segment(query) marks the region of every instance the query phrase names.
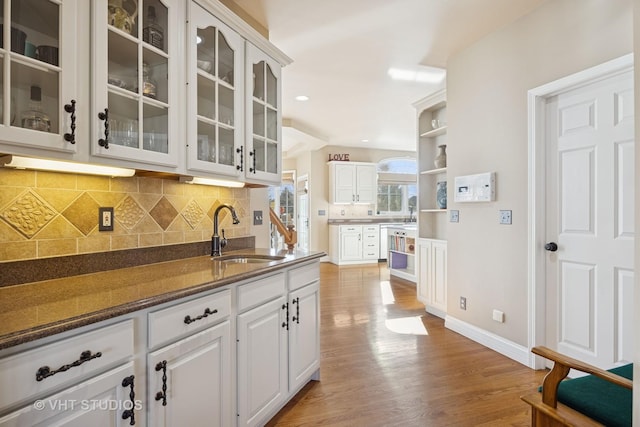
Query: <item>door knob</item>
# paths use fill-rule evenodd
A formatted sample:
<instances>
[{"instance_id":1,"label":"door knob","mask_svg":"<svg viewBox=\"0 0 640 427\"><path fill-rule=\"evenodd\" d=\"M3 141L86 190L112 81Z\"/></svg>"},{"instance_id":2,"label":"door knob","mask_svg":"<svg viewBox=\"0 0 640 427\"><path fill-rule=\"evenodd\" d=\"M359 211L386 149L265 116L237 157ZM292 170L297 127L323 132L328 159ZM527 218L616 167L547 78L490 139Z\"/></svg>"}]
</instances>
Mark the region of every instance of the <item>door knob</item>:
<instances>
[{"instance_id":1,"label":"door knob","mask_svg":"<svg viewBox=\"0 0 640 427\"><path fill-rule=\"evenodd\" d=\"M558 247L558 245L554 242L550 242L546 244L545 245L545 250L553 252L557 251Z\"/></svg>"}]
</instances>

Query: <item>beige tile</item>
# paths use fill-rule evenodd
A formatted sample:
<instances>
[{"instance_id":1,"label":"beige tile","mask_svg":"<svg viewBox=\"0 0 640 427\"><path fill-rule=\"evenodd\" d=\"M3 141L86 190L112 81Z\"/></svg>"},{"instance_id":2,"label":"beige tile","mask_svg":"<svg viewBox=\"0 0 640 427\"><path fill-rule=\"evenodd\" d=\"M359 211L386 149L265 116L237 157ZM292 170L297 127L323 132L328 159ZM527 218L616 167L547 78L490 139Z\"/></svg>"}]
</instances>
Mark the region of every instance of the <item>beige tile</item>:
<instances>
[{"instance_id":1,"label":"beige tile","mask_svg":"<svg viewBox=\"0 0 640 427\"><path fill-rule=\"evenodd\" d=\"M165 197L173 206L179 212L180 212L185 209L192 199L188 198L189 197L170 195L166 195Z\"/></svg>"},{"instance_id":2,"label":"beige tile","mask_svg":"<svg viewBox=\"0 0 640 427\"><path fill-rule=\"evenodd\" d=\"M0 212L0 217L28 238L32 238L36 234L48 223L55 218L57 212L37 194L30 189L28 189L15 199Z\"/></svg>"},{"instance_id":3,"label":"beige tile","mask_svg":"<svg viewBox=\"0 0 640 427\"><path fill-rule=\"evenodd\" d=\"M99 176L85 175L77 175L77 188L80 190L105 191L110 191L110 178L106 177Z\"/></svg>"},{"instance_id":4,"label":"beige tile","mask_svg":"<svg viewBox=\"0 0 640 427\"><path fill-rule=\"evenodd\" d=\"M185 242L197 242L210 239L210 235L208 238L204 239L203 240L202 231L198 230L193 230L195 231L188 231L184 232L184 238Z\"/></svg>"},{"instance_id":5,"label":"beige tile","mask_svg":"<svg viewBox=\"0 0 640 427\"><path fill-rule=\"evenodd\" d=\"M16 229L8 223L1 219L0 220L0 243L9 242L13 242L24 241L28 238L22 234Z\"/></svg>"},{"instance_id":6,"label":"beige tile","mask_svg":"<svg viewBox=\"0 0 640 427\"><path fill-rule=\"evenodd\" d=\"M172 231L170 232L164 232L163 235L163 244L165 245L181 243L184 243L184 233L180 231Z\"/></svg>"},{"instance_id":7,"label":"beige tile","mask_svg":"<svg viewBox=\"0 0 640 427\"><path fill-rule=\"evenodd\" d=\"M38 241L38 258L52 257L57 256L72 255L77 253L77 240L74 238L65 238L67 239L39 240Z\"/></svg>"},{"instance_id":8,"label":"beige tile","mask_svg":"<svg viewBox=\"0 0 640 427\"><path fill-rule=\"evenodd\" d=\"M139 237L140 247L162 246L163 242L163 233L158 232L156 233L140 234Z\"/></svg>"},{"instance_id":9,"label":"beige tile","mask_svg":"<svg viewBox=\"0 0 640 427\"><path fill-rule=\"evenodd\" d=\"M179 215L181 216L176 217L175 219L169 226L166 230L167 232L174 231L193 231L193 229L188 223L183 216Z\"/></svg>"},{"instance_id":10,"label":"beige tile","mask_svg":"<svg viewBox=\"0 0 640 427\"><path fill-rule=\"evenodd\" d=\"M25 192L25 188L19 187L6 187L0 186L0 211L2 211L7 208L8 208L9 204L13 202L20 195Z\"/></svg>"},{"instance_id":11,"label":"beige tile","mask_svg":"<svg viewBox=\"0 0 640 427\"><path fill-rule=\"evenodd\" d=\"M33 190L37 194L58 212L62 212L75 200L83 193L81 191L73 190L64 190L48 188L39 188Z\"/></svg>"},{"instance_id":12,"label":"beige tile","mask_svg":"<svg viewBox=\"0 0 640 427\"><path fill-rule=\"evenodd\" d=\"M62 239L84 237L84 235L72 224L64 217L58 214L50 223L46 224L36 236L38 240Z\"/></svg>"},{"instance_id":13,"label":"beige tile","mask_svg":"<svg viewBox=\"0 0 640 427\"><path fill-rule=\"evenodd\" d=\"M36 175L36 188L49 188L64 189L77 190L77 175L72 174L62 173L48 172L38 171Z\"/></svg>"},{"instance_id":14,"label":"beige tile","mask_svg":"<svg viewBox=\"0 0 640 427\"><path fill-rule=\"evenodd\" d=\"M21 242L11 241L9 242L0 242L0 262L5 261L13 261L31 259L37 258L37 241L25 241Z\"/></svg>"},{"instance_id":15,"label":"beige tile","mask_svg":"<svg viewBox=\"0 0 640 427\"><path fill-rule=\"evenodd\" d=\"M141 177L139 180L139 193L143 193L162 194L163 188L163 180L154 178L148 178Z\"/></svg>"},{"instance_id":16,"label":"beige tile","mask_svg":"<svg viewBox=\"0 0 640 427\"><path fill-rule=\"evenodd\" d=\"M177 181L169 180L163 180L163 195L172 195L185 196L185 186L189 184L184 184Z\"/></svg>"},{"instance_id":17,"label":"beige tile","mask_svg":"<svg viewBox=\"0 0 640 427\"><path fill-rule=\"evenodd\" d=\"M144 234L149 233L158 233L163 231L161 227L155 222L151 216L146 215L129 231L132 233Z\"/></svg>"},{"instance_id":18,"label":"beige tile","mask_svg":"<svg viewBox=\"0 0 640 427\"><path fill-rule=\"evenodd\" d=\"M92 230L98 226L99 206L97 202L87 193L84 193L76 199L62 214L66 219L85 235L88 235Z\"/></svg>"},{"instance_id":19,"label":"beige tile","mask_svg":"<svg viewBox=\"0 0 640 427\"><path fill-rule=\"evenodd\" d=\"M154 220L166 231L170 225L178 215L178 211L167 198L163 197L159 201L149 213Z\"/></svg>"},{"instance_id":20,"label":"beige tile","mask_svg":"<svg viewBox=\"0 0 640 427\"><path fill-rule=\"evenodd\" d=\"M127 196L115 209L114 216L116 221L123 225L127 229L131 229L145 216L146 212L133 197Z\"/></svg>"},{"instance_id":21,"label":"beige tile","mask_svg":"<svg viewBox=\"0 0 640 427\"><path fill-rule=\"evenodd\" d=\"M87 191L101 207L114 207L120 204L127 197L127 193L119 192Z\"/></svg>"},{"instance_id":22,"label":"beige tile","mask_svg":"<svg viewBox=\"0 0 640 427\"><path fill-rule=\"evenodd\" d=\"M111 243L112 250L131 249L138 247L138 234L132 235L124 235L112 236L112 245Z\"/></svg>"},{"instance_id":23,"label":"beige tile","mask_svg":"<svg viewBox=\"0 0 640 427\"><path fill-rule=\"evenodd\" d=\"M105 252L111 250L111 236L107 233L103 233L101 234L96 234L86 237L78 238L78 253L82 254L84 253Z\"/></svg>"},{"instance_id":24,"label":"beige tile","mask_svg":"<svg viewBox=\"0 0 640 427\"><path fill-rule=\"evenodd\" d=\"M141 207L147 212L151 211L153 208L160 200L163 197L162 194L148 194L137 193L131 195Z\"/></svg>"},{"instance_id":25,"label":"beige tile","mask_svg":"<svg viewBox=\"0 0 640 427\"><path fill-rule=\"evenodd\" d=\"M138 192L138 178L134 176L135 177L121 178L111 178L111 191L116 192L133 193Z\"/></svg>"},{"instance_id":26,"label":"beige tile","mask_svg":"<svg viewBox=\"0 0 640 427\"><path fill-rule=\"evenodd\" d=\"M0 187L10 186L25 187L35 187L36 173L35 171L18 170L4 168L0 168Z\"/></svg>"}]
</instances>

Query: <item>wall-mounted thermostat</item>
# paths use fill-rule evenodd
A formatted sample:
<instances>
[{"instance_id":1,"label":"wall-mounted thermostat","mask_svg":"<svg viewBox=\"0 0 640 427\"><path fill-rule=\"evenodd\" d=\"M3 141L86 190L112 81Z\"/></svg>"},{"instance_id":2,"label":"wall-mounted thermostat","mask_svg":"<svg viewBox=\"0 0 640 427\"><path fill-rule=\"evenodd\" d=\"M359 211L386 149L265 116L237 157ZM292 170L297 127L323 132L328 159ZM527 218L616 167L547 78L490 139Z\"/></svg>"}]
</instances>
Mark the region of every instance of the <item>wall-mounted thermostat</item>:
<instances>
[{"instance_id":1,"label":"wall-mounted thermostat","mask_svg":"<svg viewBox=\"0 0 640 427\"><path fill-rule=\"evenodd\" d=\"M479 174L455 177L454 198L455 202L485 202L495 200L495 173L493 172Z\"/></svg>"}]
</instances>

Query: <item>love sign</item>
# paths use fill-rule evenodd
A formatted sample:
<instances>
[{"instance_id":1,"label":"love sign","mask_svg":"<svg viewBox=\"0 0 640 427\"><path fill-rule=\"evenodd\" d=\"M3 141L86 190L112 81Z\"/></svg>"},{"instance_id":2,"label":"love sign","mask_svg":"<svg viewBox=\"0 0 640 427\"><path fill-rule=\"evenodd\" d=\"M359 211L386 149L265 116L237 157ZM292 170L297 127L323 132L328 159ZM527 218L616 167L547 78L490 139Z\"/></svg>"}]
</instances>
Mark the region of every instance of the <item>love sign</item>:
<instances>
[{"instance_id":1,"label":"love sign","mask_svg":"<svg viewBox=\"0 0 640 427\"><path fill-rule=\"evenodd\" d=\"M349 161L349 154L347 153L343 153L345 154L329 154L328 162L329 161Z\"/></svg>"}]
</instances>

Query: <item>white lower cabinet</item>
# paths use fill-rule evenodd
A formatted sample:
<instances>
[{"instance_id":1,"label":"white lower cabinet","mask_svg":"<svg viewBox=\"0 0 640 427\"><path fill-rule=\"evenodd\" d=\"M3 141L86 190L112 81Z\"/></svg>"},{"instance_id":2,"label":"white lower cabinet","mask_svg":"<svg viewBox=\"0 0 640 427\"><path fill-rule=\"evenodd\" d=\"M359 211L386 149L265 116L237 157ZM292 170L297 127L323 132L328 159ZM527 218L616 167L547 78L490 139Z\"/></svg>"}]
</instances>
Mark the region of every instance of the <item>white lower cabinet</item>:
<instances>
[{"instance_id":1,"label":"white lower cabinet","mask_svg":"<svg viewBox=\"0 0 640 427\"><path fill-rule=\"evenodd\" d=\"M417 294L418 300L425 304L426 311L443 318L445 317L447 309L447 242L443 240L429 239L422 238L418 240L418 254L419 260Z\"/></svg>"},{"instance_id":2,"label":"white lower cabinet","mask_svg":"<svg viewBox=\"0 0 640 427\"><path fill-rule=\"evenodd\" d=\"M265 424L268 416L281 406L287 394L287 335L286 300L283 295L276 299L239 315L237 323L238 392L238 426L255 426Z\"/></svg>"},{"instance_id":3,"label":"white lower cabinet","mask_svg":"<svg viewBox=\"0 0 640 427\"><path fill-rule=\"evenodd\" d=\"M0 419L0 427L47 426L83 427L90 426L119 426L133 425L136 421L137 413L142 410L139 399L129 397L132 389L135 393L136 380L133 368L133 362L124 365L82 382L53 395L45 397L7 415Z\"/></svg>"},{"instance_id":4,"label":"white lower cabinet","mask_svg":"<svg viewBox=\"0 0 640 427\"><path fill-rule=\"evenodd\" d=\"M339 265L343 265L369 263L377 263L379 254L379 224L374 224L370 225L330 225L330 259L332 263Z\"/></svg>"},{"instance_id":5,"label":"white lower cabinet","mask_svg":"<svg viewBox=\"0 0 640 427\"><path fill-rule=\"evenodd\" d=\"M230 322L227 320L222 323L149 354L147 366L147 374L149 387L148 400L149 426L200 426L225 427L231 425L232 416L231 379Z\"/></svg>"},{"instance_id":6,"label":"white lower cabinet","mask_svg":"<svg viewBox=\"0 0 640 427\"><path fill-rule=\"evenodd\" d=\"M290 315L291 319L289 329L289 392L295 392L305 384L308 380L320 367L319 329L320 325L319 282L316 278L314 282L290 293L289 298Z\"/></svg>"}]
</instances>

